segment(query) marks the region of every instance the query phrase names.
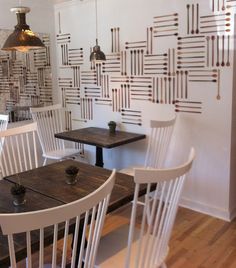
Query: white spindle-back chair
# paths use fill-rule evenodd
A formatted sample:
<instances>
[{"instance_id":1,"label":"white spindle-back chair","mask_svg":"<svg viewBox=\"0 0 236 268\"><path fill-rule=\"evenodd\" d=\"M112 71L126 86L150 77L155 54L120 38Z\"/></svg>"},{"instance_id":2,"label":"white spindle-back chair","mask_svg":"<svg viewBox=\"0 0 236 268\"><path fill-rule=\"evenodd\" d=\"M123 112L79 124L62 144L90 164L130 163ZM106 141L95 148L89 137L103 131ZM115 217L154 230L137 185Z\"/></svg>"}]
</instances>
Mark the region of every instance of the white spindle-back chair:
<instances>
[{"instance_id":1,"label":"white spindle-back chair","mask_svg":"<svg viewBox=\"0 0 236 268\"><path fill-rule=\"evenodd\" d=\"M53 235L52 258L51 268L57 268L57 250L58 252L57 244L59 224L64 224L65 228L64 233L63 249L60 267L65 268L66 266L66 257L68 253L67 243L68 245L69 228L71 221L75 220L74 238L72 246L72 251L71 268L80 268L82 267L93 268L103 225L111 192L113 188L115 180L115 171L114 169L108 180L100 187L98 189L87 196L81 199L68 204L57 207L44 210L24 213L12 214L0 214L0 224L3 234L8 236L9 249L11 268L16 268L17 266L15 255L14 243L14 239L13 235L20 233L25 233L27 248L27 267L30 268L35 267L32 262L31 245L31 235L33 236L32 231L39 230L40 235L39 238L39 265L36 267L43 268L44 264L44 232L47 227L50 227ZM80 246L78 242L78 235L81 227L83 231ZM78 266L76 263L76 259L78 256Z\"/></svg>"},{"instance_id":2,"label":"white spindle-back chair","mask_svg":"<svg viewBox=\"0 0 236 268\"><path fill-rule=\"evenodd\" d=\"M97 257L97 267L106 268L112 267L117 268L125 267L126 268L151 268L166 267L164 262L168 254L168 245L175 219L182 190L187 172L189 171L192 165L195 153L193 148L189 155L188 161L182 165L174 168L166 169L151 169L145 168L135 169L134 179L135 183L135 187L134 200L132 206L130 225L128 234L123 234L121 229L117 235L113 233L107 235L101 240ZM140 186L145 184L147 187L141 220L137 218L140 213L137 213L138 197ZM150 204L149 194L151 187L155 189L155 197ZM122 239L127 240L128 236L128 244L127 248L122 248L123 243ZM151 213L150 216L150 223L147 215L146 210L150 208ZM117 242L117 250L110 249L111 245L116 246ZM137 223L140 227L135 229Z\"/></svg>"},{"instance_id":3,"label":"white spindle-back chair","mask_svg":"<svg viewBox=\"0 0 236 268\"><path fill-rule=\"evenodd\" d=\"M166 159L167 153L172 135L176 119L176 115L175 117L165 121L150 120L150 130L151 128L150 134L148 138L148 144L144 163L143 167L159 168L163 168ZM134 170L135 166L131 167L130 167L120 170L119 172L134 176Z\"/></svg>"},{"instance_id":4,"label":"white spindle-back chair","mask_svg":"<svg viewBox=\"0 0 236 268\"><path fill-rule=\"evenodd\" d=\"M3 176L8 176L17 173L32 169L38 167L38 160L36 143L37 127L37 123L32 123L26 125L2 131L0 131L0 140L2 151L0 155L0 161L1 171Z\"/></svg>"},{"instance_id":5,"label":"white spindle-back chair","mask_svg":"<svg viewBox=\"0 0 236 268\"><path fill-rule=\"evenodd\" d=\"M9 117L9 115L1 114L0 115L0 131L6 130L7 128Z\"/></svg>"},{"instance_id":6,"label":"white spindle-back chair","mask_svg":"<svg viewBox=\"0 0 236 268\"><path fill-rule=\"evenodd\" d=\"M66 110L59 104L43 107L35 107L30 108L32 115L33 121L37 122L38 128L38 133L40 142L43 152L44 162L44 166L48 159L58 160L81 153L81 150L77 149L78 148L73 148L74 144L70 147L66 146L64 140L55 138L54 134L66 131L66 120L65 115Z\"/></svg>"},{"instance_id":7,"label":"white spindle-back chair","mask_svg":"<svg viewBox=\"0 0 236 268\"><path fill-rule=\"evenodd\" d=\"M1 114L0 115L0 132L6 130L8 125L9 117L9 115ZM1 154L4 141L4 137L2 140L2 142L0 142L0 154ZM2 173L0 169L1 176L2 178Z\"/></svg>"},{"instance_id":8,"label":"white spindle-back chair","mask_svg":"<svg viewBox=\"0 0 236 268\"><path fill-rule=\"evenodd\" d=\"M150 124L151 132L149 140L148 145L145 162L145 167L159 168L163 168L164 162L165 162L168 149L172 135L176 118L175 116L174 118L166 121L159 121L151 120Z\"/></svg>"},{"instance_id":9,"label":"white spindle-back chair","mask_svg":"<svg viewBox=\"0 0 236 268\"><path fill-rule=\"evenodd\" d=\"M163 121L151 120L150 123L150 127L151 129L149 138L148 143L144 165L144 167L151 168L163 168L166 159L167 153L171 139L174 127L176 120L176 115L175 117L168 120ZM129 175L134 176L134 169L139 167L132 166L134 167L129 167L125 169L120 170L121 173L124 173ZM140 201L137 203L140 205L144 205L144 203ZM151 211L147 210L147 214L149 215ZM149 198L152 199L152 193Z\"/></svg>"},{"instance_id":10,"label":"white spindle-back chair","mask_svg":"<svg viewBox=\"0 0 236 268\"><path fill-rule=\"evenodd\" d=\"M8 125L9 115L1 114L0 115L0 131L2 131L6 130ZM0 154L2 150L2 147L3 143L0 143ZM4 141L4 140L5 139L1 140Z\"/></svg>"}]
</instances>

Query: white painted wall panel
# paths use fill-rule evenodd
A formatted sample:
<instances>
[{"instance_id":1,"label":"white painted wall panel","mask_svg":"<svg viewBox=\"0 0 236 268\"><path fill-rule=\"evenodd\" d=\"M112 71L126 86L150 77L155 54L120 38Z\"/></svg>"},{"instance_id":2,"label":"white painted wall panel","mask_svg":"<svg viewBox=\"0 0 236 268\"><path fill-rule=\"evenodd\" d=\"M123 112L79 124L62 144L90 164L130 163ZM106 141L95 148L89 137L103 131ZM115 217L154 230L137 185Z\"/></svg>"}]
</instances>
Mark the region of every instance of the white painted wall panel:
<instances>
[{"instance_id":1,"label":"white painted wall panel","mask_svg":"<svg viewBox=\"0 0 236 268\"><path fill-rule=\"evenodd\" d=\"M211 214L225 219L229 219L230 154L231 139L232 85L233 72L232 68L233 50L233 39L231 39L230 50L231 67L221 68L220 100L216 100L217 92L217 83L189 83L189 100L202 101L202 114L191 114L179 113L171 148L171 153L167 164L179 162L186 156L190 147L195 146L197 157L193 169L189 176L183 195L183 204L197 210ZM179 36L186 36L187 27L186 25L186 4L196 4L196 1L150 0L119 0L98 0L99 28L99 43L103 51L107 54L111 53L111 28L120 27L120 40L121 50L125 49L125 42L146 40L146 28L153 26L153 16L175 13L179 13ZM90 66L89 59L90 49L95 43L95 18L94 1L86 0L60 4L55 7L55 13L56 33L59 33L58 16L60 12L62 33L71 33L70 48L83 48L84 54L84 63L80 70L89 70ZM80 105L66 105L73 111L72 116L75 127L97 126L106 127L109 120L115 120L121 129L134 132L147 133L150 119L158 119L172 116L175 106L166 104L157 104L146 101L132 101L132 109L142 110L142 127L121 124L122 119L119 112L112 112L111 108L94 105L94 118L86 123L75 121L81 118ZM144 160L146 142L143 141L111 150L105 150L104 161L107 168L122 168L130 164L142 164ZM165 38L156 38L153 45L155 53L166 53L169 48L177 48L177 42L176 37L167 37ZM200 15L212 15L211 6L212 1L199 0L200 10ZM59 77L71 77L71 71L60 68L61 64L60 46L57 47ZM90 161L94 162L95 148L88 146L87 150ZM231 19L231 34L233 34L234 23ZM58 89L58 100L61 100L61 93ZM80 89L83 97L83 84Z\"/></svg>"}]
</instances>

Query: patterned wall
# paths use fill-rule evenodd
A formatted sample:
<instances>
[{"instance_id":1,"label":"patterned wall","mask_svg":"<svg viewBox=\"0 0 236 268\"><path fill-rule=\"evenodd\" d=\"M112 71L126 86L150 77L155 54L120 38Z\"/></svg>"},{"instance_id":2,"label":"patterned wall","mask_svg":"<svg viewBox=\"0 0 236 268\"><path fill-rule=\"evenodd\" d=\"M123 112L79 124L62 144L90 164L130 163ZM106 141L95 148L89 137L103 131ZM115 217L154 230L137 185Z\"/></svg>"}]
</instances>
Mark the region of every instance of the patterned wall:
<instances>
[{"instance_id":1,"label":"patterned wall","mask_svg":"<svg viewBox=\"0 0 236 268\"><path fill-rule=\"evenodd\" d=\"M80 121L85 122L92 120L97 106L105 106L109 112L120 112L122 124L142 126L142 111L135 108L134 104L141 101L154 103L158 105L167 104L172 105L177 113L185 113L193 115L203 115L203 101L192 93L196 85L207 88L211 83L215 89L215 101L221 101L221 71L232 66L230 54L233 40L233 17L236 5L236 0L211 0L211 12L204 10L199 3L185 5L185 19L180 18L178 12L157 15L152 18L153 23L146 28L140 29L145 33L146 39L121 42L122 29L118 27L110 28L110 52L106 53L107 61L99 64L90 64L90 68L86 68L88 59L84 57L84 48L71 46L73 39L71 33L62 31L63 22L59 10L58 15L58 28L57 41L60 58L60 70L59 85L62 95L63 106L72 105L77 106L80 110ZM165 52L159 53L155 45L159 39L175 39L175 45L166 48ZM185 34L179 34L180 27L185 29ZM185 22L183 26L179 24Z\"/></svg>"},{"instance_id":2,"label":"patterned wall","mask_svg":"<svg viewBox=\"0 0 236 268\"><path fill-rule=\"evenodd\" d=\"M46 47L45 49L36 50L25 53L0 51L0 112L2 113L18 109L21 112L20 119L29 119L23 117L30 117L27 107L42 104L46 104L44 105L52 104L52 81L51 74L50 51L50 39L48 34L39 34L39 36L43 41ZM0 30L0 45L1 47L9 35L13 31L5 30Z\"/></svg>"}]
</instances>

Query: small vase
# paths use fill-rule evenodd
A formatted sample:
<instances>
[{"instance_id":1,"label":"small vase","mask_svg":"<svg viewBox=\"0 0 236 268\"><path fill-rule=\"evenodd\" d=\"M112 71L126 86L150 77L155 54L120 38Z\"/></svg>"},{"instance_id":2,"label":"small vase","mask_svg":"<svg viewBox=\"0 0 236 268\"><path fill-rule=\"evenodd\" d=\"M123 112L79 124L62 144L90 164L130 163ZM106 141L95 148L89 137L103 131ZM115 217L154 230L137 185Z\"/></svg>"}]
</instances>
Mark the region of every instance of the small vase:
<instances>
[{"instance_id":1,"label":"small vase","mask_svg":"<svg viewBox=\"0 0 236 268\"><path fill-rule=\"evenodd\" d=\"M112 134L114 134L116 130L116 125L117 125L115 121L110 121L109 123L108 121L109 132Z\"/></svg>"},{"instance_id":2,"label":"small vase","mask_svg":"<svg viewBox=\"0 0 236 268\"><path fill-rule=\"evenodd\" d=\"M109 132L113 134L116 132L116 125L110 125L109 128Z\"/></svg>"},{"instance_id":3,"label":"small vase","mask_svg":"<svg viewBox=\"0 0 236 268\"><path fill-rule=\"evenodd\" d=\"M25 193L22 194L14 195L13 196L13 202L14 206L18 206L23 205L26 203L25 197Z\"/></svg>"},{"instance_id":4,"label":"small vase","mask_svg":"<svg viewBox=\"0 0 236 268\"><path fill-rule=\"evenodd\" d=\"M72 185L76 184L77 180L76 177L77 179L77 174L73 175L66 174L67 179L66 182L67 184Z\"/></svg>"}]
</instances>

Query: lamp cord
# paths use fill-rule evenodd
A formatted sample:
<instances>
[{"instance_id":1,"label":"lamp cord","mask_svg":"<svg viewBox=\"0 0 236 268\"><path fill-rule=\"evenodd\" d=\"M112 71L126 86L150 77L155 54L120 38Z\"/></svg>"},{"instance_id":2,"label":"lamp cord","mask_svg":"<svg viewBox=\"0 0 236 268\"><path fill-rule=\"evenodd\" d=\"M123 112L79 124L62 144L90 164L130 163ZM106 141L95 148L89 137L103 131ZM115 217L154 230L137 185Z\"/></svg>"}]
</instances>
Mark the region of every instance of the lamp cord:
<instances>
[{"instance_id":1,"label":"lamp cord","mask_svg":"<svg viewBox=\"0 0 236 268\"><path fill-rule=\"evenodd\" d=\"M97 4L97 0L95 0L95 4L96 16L96 43L98 39L98 13Z\"/></svg>"}]
</instances>

